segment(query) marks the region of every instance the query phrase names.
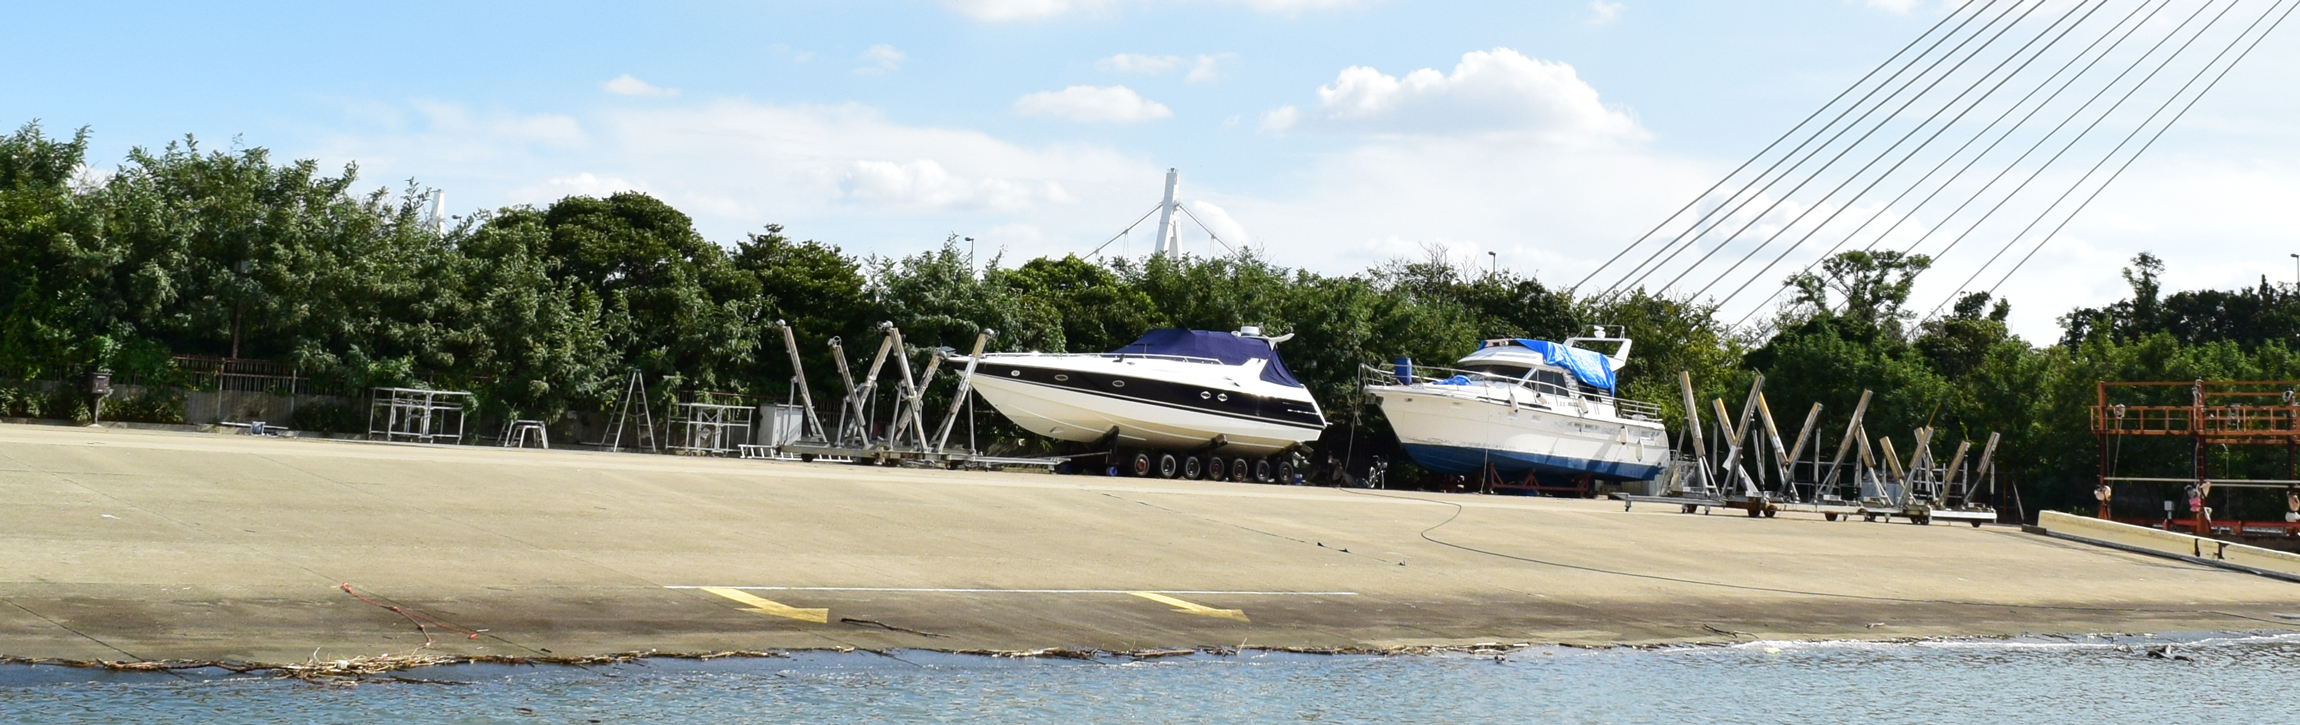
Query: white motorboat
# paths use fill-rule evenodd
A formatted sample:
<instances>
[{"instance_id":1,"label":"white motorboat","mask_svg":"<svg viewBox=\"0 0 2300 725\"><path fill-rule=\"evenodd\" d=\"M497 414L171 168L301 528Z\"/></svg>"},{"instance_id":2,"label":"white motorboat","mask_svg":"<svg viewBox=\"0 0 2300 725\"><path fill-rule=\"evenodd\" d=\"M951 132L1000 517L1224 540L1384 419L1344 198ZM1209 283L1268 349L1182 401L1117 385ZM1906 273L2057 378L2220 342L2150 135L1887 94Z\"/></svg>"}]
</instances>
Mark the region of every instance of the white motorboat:
<instances>
[{"instance_id":1,"label":"white motorboat","mask_svg":"<svg viewBox=\"0 0 2300 725\"><path fill-rule=\"evenodd\" d=\"M1600 327L1596 336L1556 342L1522 339L1491 339L1450 368L1416 368L1405 359L1393 370L1366 367L1363 390L1378 402L1407 453L1421 466L1437 473L1478 475L1489 468L1505 478L1535 473L1576 479L1645 480L1658 476L1671 454L1657 405L1615 397L1615 372L1627 363L1631 340L1608 336ZM1619 345L1611 356L1578 346L1584 342L1613 342Z\"/></svg>"},{"instance_id":2,"label":"white motorboat","mask_svg":"<svg viewBox=\"0 0 2300 725\"><path fill-rule=\"evenodd\" d=\"M976 360L972 383L986 401L1022 428L1059 441L1106 442L1113 447L1113 459L1137 475L1272 479L1272 467L1267 457L1318 437L1327 423L1315 400L1284 366L1273 346L1292 336L1263 337L1258 328L1248 327L1233 333L1178 329L1152 330L1133 343L1110 353L987 353ZM953 363L969 362L961 355Z\"/></svg>"}]
</instances>

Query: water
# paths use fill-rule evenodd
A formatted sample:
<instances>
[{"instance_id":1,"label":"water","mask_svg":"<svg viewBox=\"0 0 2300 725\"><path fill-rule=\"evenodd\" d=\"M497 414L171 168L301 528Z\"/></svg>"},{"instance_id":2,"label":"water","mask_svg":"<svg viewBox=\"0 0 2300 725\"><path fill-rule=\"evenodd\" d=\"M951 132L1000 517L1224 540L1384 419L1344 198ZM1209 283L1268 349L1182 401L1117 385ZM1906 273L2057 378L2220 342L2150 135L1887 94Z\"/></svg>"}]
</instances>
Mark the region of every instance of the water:
<instances>
[{"instance_id":1,"label":"water","mask_svg":"<svg viewBox=\"0 0 2300 725\"><path fill-rule=\"evenodd\" d=\"M2167 637L2073 637L1876 644L1780 642L1656 650L1516 649L1497 662L1492 655L1329 656L1252 652L1139 661L1004 660L926 652L797 654L791 658L699 661L657 660L601 668L461 666L412 671L407 676L471 683L456 686L378 682L339 687L219 674L121 675L53 667L0 667L0 722L298 722L518 723L979 722L1333 723L1385 722L1828 723L2012 722L2026 724L2119 722L2288 722L2300 720L2291 692L2300 658L2300 634ZM2148 657L2146 650L2168 642L2185 661Z\"/></svg>"}]
</instances>

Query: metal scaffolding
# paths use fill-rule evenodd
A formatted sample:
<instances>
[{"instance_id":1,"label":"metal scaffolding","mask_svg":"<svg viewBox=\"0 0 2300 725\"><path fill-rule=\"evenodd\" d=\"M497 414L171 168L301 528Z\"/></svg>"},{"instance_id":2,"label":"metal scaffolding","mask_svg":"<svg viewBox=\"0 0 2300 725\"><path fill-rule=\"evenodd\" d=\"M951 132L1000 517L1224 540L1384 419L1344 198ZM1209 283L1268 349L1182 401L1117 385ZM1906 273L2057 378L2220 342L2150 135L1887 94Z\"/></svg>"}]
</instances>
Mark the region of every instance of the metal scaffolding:
<instances>
[{"instance_id":1,"label":"metal scaffolding","mask_svg":"<svg viewBox=\"0 0 2300 725\"><path fill-rule=\"evenodd\" d=\"M465 409L473 394L463 391L447 391L409 388L371 388L368 436L382 440L419 442L424 443L459 442L464 435Z\"/></svg>"}]
</instances>

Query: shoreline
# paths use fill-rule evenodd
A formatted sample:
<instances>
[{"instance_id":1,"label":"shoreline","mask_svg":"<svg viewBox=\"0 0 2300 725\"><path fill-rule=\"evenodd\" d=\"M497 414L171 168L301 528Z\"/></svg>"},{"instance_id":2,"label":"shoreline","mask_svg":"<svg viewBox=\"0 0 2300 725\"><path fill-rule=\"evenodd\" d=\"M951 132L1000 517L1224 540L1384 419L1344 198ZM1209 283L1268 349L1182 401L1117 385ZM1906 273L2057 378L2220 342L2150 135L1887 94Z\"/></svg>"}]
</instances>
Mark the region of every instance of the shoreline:
<instances>
[{"instance_id":1,"label":"shoreline","mask_svg":"<svg viewBox=\"0 0 2300 725\"><path fill-rule=\"evenodd\" d=\"M1744 639L1865 640L2124 631L2210 631L2295 625L2276 615L2300 610L2300 589L2288 582L1990 526L1882 524L1623 509L1617 502L755 461L692 457L356 443L171 432L0 425L0 545L22 554L0 564L0 652L38 661L302 663L318 655L417 652L451 657L551 659L567 653L883 650L1138 652L1248 647L1375 653L1505 642L1636 647Z\"/></svg>"}]
</instances>

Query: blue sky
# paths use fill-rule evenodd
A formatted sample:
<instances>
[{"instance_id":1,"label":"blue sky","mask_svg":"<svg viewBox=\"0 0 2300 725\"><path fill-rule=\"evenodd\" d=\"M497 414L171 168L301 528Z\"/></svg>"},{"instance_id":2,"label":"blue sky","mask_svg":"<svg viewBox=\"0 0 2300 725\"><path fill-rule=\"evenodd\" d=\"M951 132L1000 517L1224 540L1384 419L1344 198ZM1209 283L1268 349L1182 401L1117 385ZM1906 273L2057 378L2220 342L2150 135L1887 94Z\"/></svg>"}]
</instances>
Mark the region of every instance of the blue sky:
<instances>
[{"instance_id":1,"label":"blue sky","mask_svg":"<svg viewBox=\"0 0 2300 725\"><path fill-rule=\"evenodd\" d=\"M1164 168L1181 168L1184 198L1228 241L1255 244L1280 263L1342 273L1441 244L1452 256L1571 283L1948 12L1928 2L1404 2L1389 0L921 0L916 2L215 4L45 3L12 9L13 34L0 59L19 71L0 83L0 119L94 129L97 166L113 166L127 149L193 134L214 147L240 142L334 165L357 161L369 184L436 186L459 211L640 188L691 213L708 236L726 243L769 222L859 253L900 254L930 248L954 232L1017 256L1090 251L1156 203ZM2042 254L2010 290L2020 331L2049 337L2054 314L2121 295L2120 263L2143 248L2167 257L2175 287L2291 279L2300 238L2282 212L2300 192L2300 30L2280 31ZM1917 295L1927 307L1963 277L1947 257ZM1147 228L1111 250L1146 251ZM1195 252L1211 244L1194 229L1184 243Z\"/></svg>"}]
</instances>

